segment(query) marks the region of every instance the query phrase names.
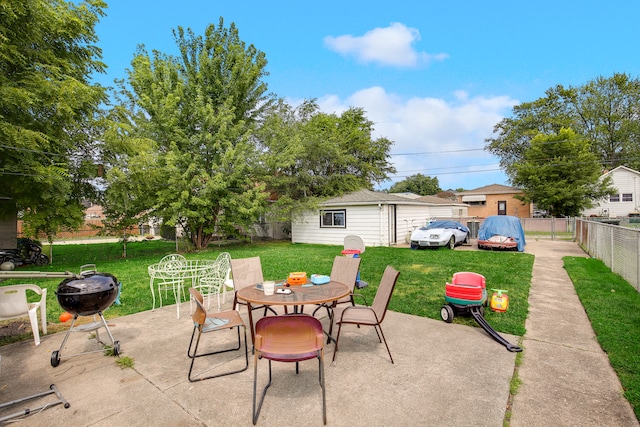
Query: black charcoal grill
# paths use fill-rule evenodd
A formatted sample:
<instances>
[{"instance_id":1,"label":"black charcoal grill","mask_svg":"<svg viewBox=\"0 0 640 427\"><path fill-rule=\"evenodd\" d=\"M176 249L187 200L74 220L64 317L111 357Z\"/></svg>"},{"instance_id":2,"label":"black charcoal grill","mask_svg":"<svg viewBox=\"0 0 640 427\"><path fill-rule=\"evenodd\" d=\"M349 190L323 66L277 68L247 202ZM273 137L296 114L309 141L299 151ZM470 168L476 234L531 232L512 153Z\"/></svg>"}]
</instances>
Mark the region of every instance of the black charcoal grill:
<instances>
[{"instance_id":1,"label":"black charcoal grill","mask_svg":"<svg viewBox=\"0 0 640 427\"><path fill-rule=\"evenodd\" d=\"M96 339L104 348L108 345L100 340L98 329L104 327L110 339L114 356L119 355L119 342L114 340L102 312L111 306L118 296L119 290L119 284L115 276L108 273L92 272L84 273L73 278L67 278L60 283L57 289L56 294L59 304L64 310L73 315L72 323L65 337L59 350L52 352L51 359L51 364L54 368L59 365L62 351L70 334L74 332L95 332ZM94 316L93 322L75 326L79 316ZM104 351L104 349L95 351Z\"/></svg>"}]
</instances>

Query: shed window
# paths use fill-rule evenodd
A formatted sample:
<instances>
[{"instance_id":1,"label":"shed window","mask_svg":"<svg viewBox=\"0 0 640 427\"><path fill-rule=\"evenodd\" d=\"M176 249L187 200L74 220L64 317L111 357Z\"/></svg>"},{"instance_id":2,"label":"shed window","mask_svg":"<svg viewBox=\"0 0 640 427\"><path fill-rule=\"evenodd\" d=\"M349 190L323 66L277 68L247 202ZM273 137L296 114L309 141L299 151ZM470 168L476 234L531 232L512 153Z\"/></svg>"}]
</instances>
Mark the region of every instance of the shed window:
<instances>
[{"instance_id":1,"label":"shed window","mask_svg":"<svg viewBox=\"0 0 640 427\"><path fill-rule=\"evenodd\" d=\"M622 196L622 201L625 202L633 202L633 197L632 193L623 193Z\"/></svg>"},{"instance_id":2,"label":"shed window","mask_svg":"<svg viewBox=\"0 0 640 427\"><path fill-rule=\"evenodd\" d=\"M620 195L618 194L614 195L610 195L610 197L609 201L612 202L620 202Z\"/></svg>"},{"instance_id":3,"label":"shed window","mask_svg":"<svg viewBox=\"0 0 640 427\"><path fill-rule=\"evenodd\" d=\"M321 228L346 228L346 210L325 210L320 212L320 224Z\"/></svg>"}]
</instances>

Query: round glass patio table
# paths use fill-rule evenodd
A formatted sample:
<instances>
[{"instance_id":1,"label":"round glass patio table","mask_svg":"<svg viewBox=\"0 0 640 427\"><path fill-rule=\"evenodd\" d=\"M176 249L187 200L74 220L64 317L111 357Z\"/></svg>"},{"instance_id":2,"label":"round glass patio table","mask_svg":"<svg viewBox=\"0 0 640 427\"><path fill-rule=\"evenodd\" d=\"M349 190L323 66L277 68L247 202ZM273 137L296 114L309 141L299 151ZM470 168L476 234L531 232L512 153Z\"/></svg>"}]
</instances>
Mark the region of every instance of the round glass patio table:
<instances>
[{"instance_id":1,"label":"round glass patio table","mask_svg":"<svg viewBox=\"0 0 640 427\"><path fill-rule=\"evenodd\" d=\"M252 315L252 306L298 306L307 305L328 304L344 298L350 294L350 288L345 284L333 281L320 285L314 285L310 283L303 285L286 287L282 285L283 281L279 281L276 286L276 292L272 295L265 295L263 290L259 289L254 286L248 286L237 291L237 298L247 303L252 342L254 338L254 325ZM292 290L290 294L277 293L279 289L287 289Z\"/></svg>"}]
</instances>

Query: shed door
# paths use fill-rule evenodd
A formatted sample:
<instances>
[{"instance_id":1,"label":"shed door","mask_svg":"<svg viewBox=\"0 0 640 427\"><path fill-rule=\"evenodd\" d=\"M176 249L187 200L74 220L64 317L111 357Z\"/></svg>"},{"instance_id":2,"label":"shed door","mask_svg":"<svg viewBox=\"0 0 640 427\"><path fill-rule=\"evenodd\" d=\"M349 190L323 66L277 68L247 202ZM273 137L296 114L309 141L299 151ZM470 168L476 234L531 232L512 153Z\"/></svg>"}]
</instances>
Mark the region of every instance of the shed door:
<instances>
[{"instance_id":1,"label":"shed door","mask_svg":"<svg viewBox=\"0 0 640 427\"><path fill-rule=\"evenodd\" d=\"M389 244L392 245L397 243L396 217L396 205L389 205Z\"/></svg>"}]
</instances>

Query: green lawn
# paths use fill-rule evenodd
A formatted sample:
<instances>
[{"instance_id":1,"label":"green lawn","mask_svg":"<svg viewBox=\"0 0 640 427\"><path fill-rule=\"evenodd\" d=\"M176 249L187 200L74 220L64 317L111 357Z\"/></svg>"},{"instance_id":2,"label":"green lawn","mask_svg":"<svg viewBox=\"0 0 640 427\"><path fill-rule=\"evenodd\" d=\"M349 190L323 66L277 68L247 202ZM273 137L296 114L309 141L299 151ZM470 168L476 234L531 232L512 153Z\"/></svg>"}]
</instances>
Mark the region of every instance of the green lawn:
<instances>
[{"instance_id":1,"label":"green lawn","mask_svg":"<svg viewBox=\"0 0 640 427\"><path fill-rule=\"evenodd\" d=\"M445 283L457 271L472 271L485 275L488 287L509 290L510 304L507 313L495 313L487 310L485 318L498 331L522 336L525 331L524 325L528 310L527 299L530 285L533 255L512 252L429 250L413 250L401 248L369 247L362 256L361 279L370 284L361 292L371 301L385 267L390 264L401 272L390 306L391 310L440 320L440 308L443 304ZM95 263L100 271L108 272L116 276L123 285L120 305L111 307L104 315L109 318L151 309L152 305L147 266L159 261L161 257L175 251L175 243L159 241L141 241L127 244L127 259L121 257L122 247L117 243L54 246L54 265L46 267L32 267L31 270L48 271L70 271L77 272L82 264ZM341 254L342 246L277 243L238 244L185 254L188 259L214 259L223 250L230 252L232 259L260 255L265 280L285 278L291 271L305 271L309 274L329 274L334 257ZM28 280L49 289L47 305L49 322L59 323L58 317L62 312L55 295L59 279ZM454 322L475 325L472 318L457 316ZM0 346L12 339L0 339ZM168 304L173 303L173 298L170 294Z\"/></svg>"},{"instance_id":2,"label":"green lawn","mask_svg":"<svg viewBox=\"0 0 640 427\"><path fill-rule=\"evenodd\" d=\"M625 396L634 408L636 417L640 418L640 294L623 279L619 275L612 273L608 267L599 260L586 258L564 257L565 267L575 287L577 293L595 332L599 343L608 356L611 364L618 376L624 389Z\"/></svg>"}]
</instances>

